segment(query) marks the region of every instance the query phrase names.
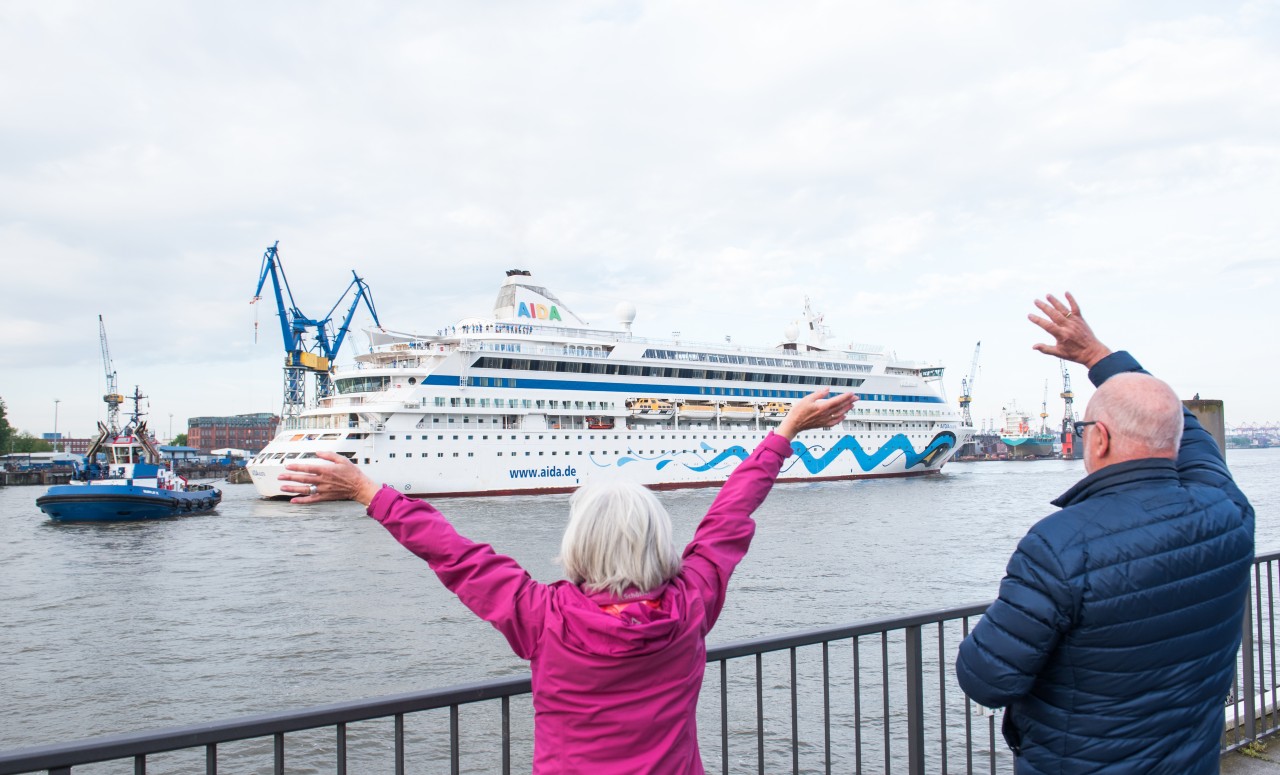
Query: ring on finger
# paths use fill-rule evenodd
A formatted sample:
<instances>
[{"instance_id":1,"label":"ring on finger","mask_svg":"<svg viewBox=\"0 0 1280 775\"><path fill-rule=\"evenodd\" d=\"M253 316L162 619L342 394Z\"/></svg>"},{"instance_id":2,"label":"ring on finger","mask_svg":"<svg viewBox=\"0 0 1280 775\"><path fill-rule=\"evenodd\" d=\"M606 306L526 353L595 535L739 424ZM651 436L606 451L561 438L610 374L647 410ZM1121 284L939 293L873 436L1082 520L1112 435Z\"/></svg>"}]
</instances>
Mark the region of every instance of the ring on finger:
<instances>
[{"instance_id":1,"label":"ring on finger","mask_svg":"<svg viewBox=\"0 0 1280 775\"><path fill-rule=\"evenodd\" d=\"M1069 311L1065 313L1064 318L1068 319L1073 316L1071 315L1074 314L1070 311Z\"/></svg>"},{"instance_id":2,"label":"ring on finger","mask_svg":"<svg viewBox=\"0 0 1280 775\"><path fill-rule=\"evenodd\" d=\"M315 484L311 484L309 487L310 491L310 495L314 496L318 494L318 486Z\"/></svg>"}]
</instances>

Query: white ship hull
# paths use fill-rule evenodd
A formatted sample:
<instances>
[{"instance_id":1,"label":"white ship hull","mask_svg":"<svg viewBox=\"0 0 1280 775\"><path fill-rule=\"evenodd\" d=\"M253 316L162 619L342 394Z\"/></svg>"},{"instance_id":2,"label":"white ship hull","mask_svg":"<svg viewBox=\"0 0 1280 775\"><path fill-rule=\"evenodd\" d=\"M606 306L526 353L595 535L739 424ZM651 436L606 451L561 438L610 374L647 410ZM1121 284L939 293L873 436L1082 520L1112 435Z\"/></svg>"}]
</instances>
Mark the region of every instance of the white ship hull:
<instances>
[{"instance_id":1,"label":"white ship hull","mask_svg":"<svg viewBox=\"0 0 1280 775\"><path fill-rule=\"evenodd\" d=\"M297 418L287 419L278 435L247 467L262 496L282 496L277 477L287 463L330 450L354 460L372 478L408 494L435 496L490 495L566 492L599 477L622 477L659 489L714 485L722 482L781 418L769 416L765 406L794 401L815 389L859 393L860 400L840 427L800 435L781 473L780 481L812 481L935 474L972 433L935 389L942 370L894 361L875 348L828 348L820 341L786 342L779 348L750 348L650 341L631 336L627 319L620 330L602 330L582 322L524 274L507 278L492 317L470 318L428 337L371 331L372 351L333 375L338 392ZM686 401L713 406L710 415L647 415L627 409L640 399L654 399L676 405ZM743 406L754 408L756 415L743 422Z\"/></svg>"}]
</instances>

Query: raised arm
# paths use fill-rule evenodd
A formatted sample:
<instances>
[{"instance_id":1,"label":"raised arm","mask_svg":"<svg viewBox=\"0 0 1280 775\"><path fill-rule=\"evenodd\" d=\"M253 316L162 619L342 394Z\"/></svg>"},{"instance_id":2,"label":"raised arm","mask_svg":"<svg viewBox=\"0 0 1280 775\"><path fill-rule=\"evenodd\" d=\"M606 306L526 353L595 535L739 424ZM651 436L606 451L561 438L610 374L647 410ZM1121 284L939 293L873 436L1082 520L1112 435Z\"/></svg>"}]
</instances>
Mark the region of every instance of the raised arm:
<instances>
[{"instance_id":1,"label":"raised arm","mask_svg":"<svg viewBox=\"0 0 1280 775\"><path fill-rule=\"evenodd\" d=\"M1055 338L1055 345L1037 344L1033 348L1044 353L1082 364L1088 368L1090 381L1097 387L1116 374L1128 372L1148 373L1128 352L1113 352L1099 340L1081 314L1078 303L1070 293L1065 293L1065 303L1050 295L1035 304L1046 316L1028 315L1029 319ZM1233 482L1221 450L1212 436L1202 426L1192 413L1183 407L1184 426L1176 463L1182 477L1217 486L1226 486Z\"/></svg>"},{"instance_id":2,"label":"raised arm","mask_svg":"<svg viewBox=\"0 0 1280 775\"><path fill-rule=\"evenodd\" d=\"M310 503L334 500L354 500L367 506L367 514L379 522L400 544L428 563L443 584L479 617L489 622L505 636L517 656L530 660L540 635L549 588L533 580L515 560L495 552L490 545L474 542L459 534L442 514L426 502L405 497L390 488L380 487L348 460L332 453L320 452L321 463L290 463L280 479L298 484L281 485L282 491L300 493L291 502Z\"/></svg>"},{"instance_id":3,"label":"raised arm","mask_svg":"<svg viewBox=\"0 0 1280 775\"><path fill-rule=\"evenodd\" d=\"M736 468L717 496L684 552L682 562L682 575L701 589L706 607L708 631L722 610L726 588L733 570L745 555L754 534L755 524L750 516L769 493L783 462L791 453L791 441L803 430L834 425L843 419L857 398L851 392L827 399L828 391L824 389L806 396L794 405L775 432L770 433L747 459Z\"/></svg>"}]
</instances>

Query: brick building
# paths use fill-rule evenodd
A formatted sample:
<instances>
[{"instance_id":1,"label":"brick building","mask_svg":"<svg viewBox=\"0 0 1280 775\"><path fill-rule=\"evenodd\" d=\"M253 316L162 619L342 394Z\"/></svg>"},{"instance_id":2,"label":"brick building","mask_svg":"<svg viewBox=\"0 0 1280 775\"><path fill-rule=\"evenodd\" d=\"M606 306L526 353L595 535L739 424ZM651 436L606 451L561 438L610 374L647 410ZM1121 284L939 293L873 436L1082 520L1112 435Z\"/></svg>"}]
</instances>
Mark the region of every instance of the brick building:
<instances>
[{"instance_id":1,"label":"brick building","mask_svg":"<svg viewBox=\"0 0 1280 775\"><path fill-rule=\"evenodd\" d=\"M63 436L60 434L44 433L41 438L54 446L55 451L65 452L82 455L86 454L94 438L72 438Z\"/></svg>"},{"instance_id":2,"label":"brick building","mask_svg":"<svg viewBox=\"0 0 1280 775\"><path fill-rule=\"evenodd\" d=\"M221 448L243 449L255 454L266 446L274 436L280 421L279 417L269 412L221 417L195 417L188 420L187 441L188 446L204 451Z\"/></svg>"}]
</instances>

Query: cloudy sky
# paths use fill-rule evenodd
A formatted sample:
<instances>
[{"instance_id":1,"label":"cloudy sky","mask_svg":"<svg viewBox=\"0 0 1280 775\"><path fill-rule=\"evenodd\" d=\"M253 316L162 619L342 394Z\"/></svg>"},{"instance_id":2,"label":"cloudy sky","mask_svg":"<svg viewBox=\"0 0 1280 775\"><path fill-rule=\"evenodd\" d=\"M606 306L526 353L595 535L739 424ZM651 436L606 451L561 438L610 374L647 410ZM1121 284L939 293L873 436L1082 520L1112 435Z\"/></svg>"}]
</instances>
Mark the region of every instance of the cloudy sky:
<instances>
[{"instance_id":1,"label":"cloudy sky","mask_svg":"<svg viewBox=\"0 0 1280 775\"><path fill-rule=\"evenodd\" d=\"M319 318L333 306L356 270L369 284L384 326L429 332L469 314L487 314L506 268L528 268L582 316L606 323L619 300L636 304L638 334L773 345L810 296L840 340L884 344L902 357L946 365L946 393L953 402L981 339L973 413L981 423L1012 401L1038 412L1048 379L1051 419L1061 418L1059 364L1029 349L1044 337L1024 318L1036 296L1071 289L1105 343L1130 349L1182 395L1224 399L1229 423L1278 420L1280 285L1280 1L1251 2L729 2L83 2L2 0L0 13L0 252L6 301L0 308L0 395L15 426L37 434L53 430L84 437L105 414L97 316L103 314L122 391L141 385L162 438L194 415L280 411L282 345L273 302L250 306L265 248L277 240L300 309ZM1087 398L1084 369L1072 368L1073 385Z\"/></svg>"}]
</instances>

